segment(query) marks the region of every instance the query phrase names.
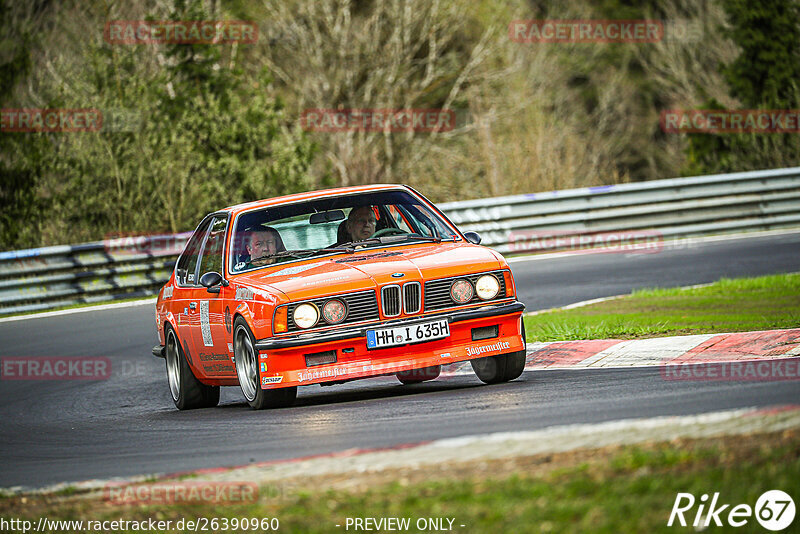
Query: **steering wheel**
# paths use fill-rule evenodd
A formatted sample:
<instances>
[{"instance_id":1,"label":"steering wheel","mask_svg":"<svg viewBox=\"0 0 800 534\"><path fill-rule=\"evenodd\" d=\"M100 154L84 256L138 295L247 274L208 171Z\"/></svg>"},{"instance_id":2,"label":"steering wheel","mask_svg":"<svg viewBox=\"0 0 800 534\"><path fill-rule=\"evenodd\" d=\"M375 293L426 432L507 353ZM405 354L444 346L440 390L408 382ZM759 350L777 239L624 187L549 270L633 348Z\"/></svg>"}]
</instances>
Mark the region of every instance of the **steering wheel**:
<instances>
[{"instance_id":1,"label":"steering wheel","mask_svg":"<svg viewBox=\"0 0 800 534\"><path fill-rule=\"evenodd\" d=\"M393 227L384 228L377 231L370 237L375 238L384 236L393 235L408 234L404 231L402 229Z\"/></svg>"}]
</instances>

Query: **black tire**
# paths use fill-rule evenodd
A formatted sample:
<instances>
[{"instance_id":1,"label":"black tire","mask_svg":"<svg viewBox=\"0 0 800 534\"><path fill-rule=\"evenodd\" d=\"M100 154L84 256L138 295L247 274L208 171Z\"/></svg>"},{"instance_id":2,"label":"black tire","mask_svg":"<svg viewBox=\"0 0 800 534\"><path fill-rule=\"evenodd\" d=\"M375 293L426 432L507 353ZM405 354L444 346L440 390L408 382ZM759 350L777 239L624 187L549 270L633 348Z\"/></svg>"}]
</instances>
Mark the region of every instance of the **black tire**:
<instances>
[{"instance_id":1,"label":"black tire","mask_svg":"<svg viewBox=\"0 0 800 534\"><path fill-rule=\"evenodd\" d=\"M396 375L398 379L402 384L407 385L420 383L426 381L433 380L439 377L441 370L440 364L428 367L398 372Z\"/></svg>"},{"instance_id":2,"label":"black tire","mask_svg":"<svg viewBox=\"0 0 800 534\"><path fill-rule=\"evenodd\" d=\"M296 386L265 390L261 388L259 381L258 362L258 353L255 349L255 339L245 320L237 316L233 326L235 363L237 374L242 392L251 408L256 409L287 407L293 405L298 391Z\"/></svg>"},{"instance_id":3,"label":"black tire","mask_svg":"<svg viewBox=\"0 0 800 534\"><path fill-rule=\"evenodd\" d=\"M480 380L487 384L493 384L511 381L519 377L524 370L526 359L526 347L523 350L512 353L475 359L471 360L471 364L475 373ZM526 346L525 341L525 330L523 324L521 333L524 347Z\"/></svg>"},{"instance_id":4,"label":"black tire","mask_svg":"<svg viewBox=\"0 0 800 534\"><path fill-rule=\"evenodd\" d=\"M218 405L220 396L220 387L206 385L200 382L194 375L189 365L177 335L171 326L167 326L165 330L166 345L165 350L166 369L170 393L175 406L180 410L214 407Z\"/></svg>"}]
</instances>

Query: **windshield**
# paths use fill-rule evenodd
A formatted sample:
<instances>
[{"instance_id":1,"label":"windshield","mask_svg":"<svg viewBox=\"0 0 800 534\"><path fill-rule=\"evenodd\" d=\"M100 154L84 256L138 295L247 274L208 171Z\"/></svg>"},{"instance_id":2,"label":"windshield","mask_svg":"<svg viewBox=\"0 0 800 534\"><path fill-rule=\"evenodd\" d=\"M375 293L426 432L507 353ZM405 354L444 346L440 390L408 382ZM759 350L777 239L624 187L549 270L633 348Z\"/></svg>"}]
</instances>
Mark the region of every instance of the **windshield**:
<instances>
[{"instance_id":1,"label":"windshield","mask_svg":"<svg viewBox=\"0 0 800 534\"><path fill-rule=\"evenodd\" d=\"M422 241L456 240L456 232L418 198L405 191L384 191L376 193L368 193L319 199L312 201L270 207L243 213L238 217L234 229L230 269L236 273L320 254L350 252L389 244Z\"/></svg>"}]
</instances>

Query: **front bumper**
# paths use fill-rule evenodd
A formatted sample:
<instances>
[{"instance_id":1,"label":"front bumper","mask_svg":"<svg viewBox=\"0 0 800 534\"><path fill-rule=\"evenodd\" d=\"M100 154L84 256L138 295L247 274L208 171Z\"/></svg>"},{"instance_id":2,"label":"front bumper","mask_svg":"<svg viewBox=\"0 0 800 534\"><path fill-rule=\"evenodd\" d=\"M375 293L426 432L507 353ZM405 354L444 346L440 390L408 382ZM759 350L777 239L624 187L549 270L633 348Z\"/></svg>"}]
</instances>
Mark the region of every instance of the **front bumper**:
<instances>
[{"instance_id":1,"label":"front bumper","mask_svg":"<svg viewBox=\"0 0 800 534\"><path fill-rule=\"evenodd\" d=\"M521 336L521 320L524 304L515 301L493 305L378 323L352 328L344 328L324 333L298 335L277 339L258 340L256 347L259 351L259 375L262 389L267 389L327 382L338 382L397 373L401 371L465 361L477 358L515 352L525 349L525 343ZM450 325L450 337L377 349L367 349L366 331L369 329L408 325L446 317ZM305 358L321 352L335 353L336 362L309 366ZM474 336L477 328L497 326L496 335L486 338Z\"/></svg>"},{"instance_id":2,"label":"front bumper","mask_svg":"<svg viewBox=\"0 0 800 534\"><path fill-rule=\"evenodd\" d=\"M345 328L323 333L302 333L290 337L261 339L256 342L255 348L260 351L301 347L316 344L351 340L366 339L366 333L368 329L398 326L417 323L446 317L451 324L469 320L487 318L524 312L525 307L523 303L514 300L514 302L468 309L453 312L420 316L352 328Z\"/></svg>"}]
</instances>

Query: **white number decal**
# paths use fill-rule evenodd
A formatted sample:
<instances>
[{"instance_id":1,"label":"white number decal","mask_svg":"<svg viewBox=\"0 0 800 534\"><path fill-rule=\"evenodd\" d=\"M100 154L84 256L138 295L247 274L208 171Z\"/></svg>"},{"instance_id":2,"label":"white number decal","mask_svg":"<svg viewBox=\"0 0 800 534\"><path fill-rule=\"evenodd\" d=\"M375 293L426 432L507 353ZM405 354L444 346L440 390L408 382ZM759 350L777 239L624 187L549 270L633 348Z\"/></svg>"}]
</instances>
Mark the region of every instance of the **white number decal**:
<instances>
[{"instance_id":1,"label":"white number decal","mask_svg":"<svg viewBox=\"0 0 800 534\"><path fill-rule=\"evenodd\" d=\"M209 301L200 301L200 311L201 329L203 340L204 346L213 346L213 340L210 327L209 310Z\"/></svg>"}]
</instances>

